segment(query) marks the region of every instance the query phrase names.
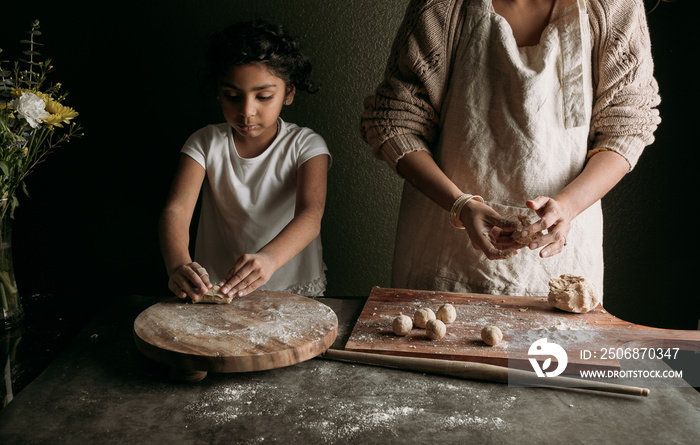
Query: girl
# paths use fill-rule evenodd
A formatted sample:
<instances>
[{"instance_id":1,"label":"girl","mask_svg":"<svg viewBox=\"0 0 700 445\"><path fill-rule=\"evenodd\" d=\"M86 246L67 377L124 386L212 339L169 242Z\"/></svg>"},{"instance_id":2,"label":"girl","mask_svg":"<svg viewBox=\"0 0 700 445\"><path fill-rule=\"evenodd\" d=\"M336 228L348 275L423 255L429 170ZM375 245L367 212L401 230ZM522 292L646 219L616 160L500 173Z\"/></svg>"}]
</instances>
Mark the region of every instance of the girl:
<instances>
[{"instance_id":1,"label":"girl","mask_svg":"<svg viewBox=\"0 0 700 445\"><path fill-rule=\"evenodd\" d=\"M651 143L658 122L658 89L655 81L644 8L641 0L412 0L394 45L384 81L366 102L362 121L364 138L373 148L376 156L387 161L405 180L394 258L392 287L515 295L548 295L548 279L566 273L587 277L603 292L602 212L600 200L635 165L645 146ZM519 216L535 222L525 226L522 235L547 231L521 251L512 236Z\"/></svg>"},{"instance_id":2,"label":"girl","mask_svg":"<svg viewBox=\"0 0 700 445\"><path fill-rule=\"evenodd\" d=\"M258 288L315 296L323 295L326 283L320 236L320 226L325 204L327 171L330 164L330 154L322 137L310 130L282 120L279 116L283 107L291 104L298 90L310 91L310 61L300 52L298 43L282 26L260 21L237 24L213 35L207 55L222 111L226 122L208 126L194 133L184 145L170 195L161 217L160 228L161 247L169 277L168 287L177 297L196 300L216 283L228 297L245 295ZM201 189L202 199L194 262L189 255L189 226Z\"/></svg>"}]
</instances>

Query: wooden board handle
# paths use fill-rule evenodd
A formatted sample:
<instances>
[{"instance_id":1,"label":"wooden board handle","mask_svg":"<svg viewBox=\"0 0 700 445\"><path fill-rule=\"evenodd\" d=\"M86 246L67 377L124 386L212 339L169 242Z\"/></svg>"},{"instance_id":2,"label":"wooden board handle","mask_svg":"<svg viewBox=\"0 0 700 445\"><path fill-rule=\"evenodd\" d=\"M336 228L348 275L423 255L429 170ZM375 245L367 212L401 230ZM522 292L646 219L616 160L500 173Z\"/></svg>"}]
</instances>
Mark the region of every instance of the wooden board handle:
<instances>
[{"instance_id":1,"label":"wooden board handle","mask_svg":"<svg viewBox=\"0 0 700 445\"><path fill-rule=\"evenodd\" d=\"M533 372L486 364L460 361L374 354L333 349L329 349L319 357L334 360L409 370L456 377L467 379L503 383L508 383L509 377L524 386L572 388L638 396L647 396L651 393L648 388L644 388L601 382L583 380L560 376L554 377L540 378Z\"/></svg>"}]
</instances>

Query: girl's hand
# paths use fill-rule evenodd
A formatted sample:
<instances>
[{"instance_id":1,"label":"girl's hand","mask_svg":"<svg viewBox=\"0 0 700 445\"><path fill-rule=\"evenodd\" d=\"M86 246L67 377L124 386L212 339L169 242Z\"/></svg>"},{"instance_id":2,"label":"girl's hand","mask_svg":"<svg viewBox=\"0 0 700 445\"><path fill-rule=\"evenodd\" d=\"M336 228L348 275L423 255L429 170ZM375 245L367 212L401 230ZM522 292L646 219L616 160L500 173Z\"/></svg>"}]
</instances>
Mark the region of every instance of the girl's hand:
<instances>
[{"instance_id":1,"label":"girl's hand","mask_svg":"<svg viewBox=\"0 0 700 445\"><path fill-rule=\"evenodd\" d=\"M512 239L512 234L519 222L505 219L497 212L487 205L476 200L472 199L463 208L460 218L468 234L474 248L483 252L487 258L493 260L509 258L517 254L517 249L522 247Z\"/></svg>"},{"instance_id":2,"label":"girl's hand","mask_svg":"<svg viewBox=\"0 0 700 445\"><path fill-rule=\"evenodd\" d=\"M570 214L560 202L552 198L541 196L526 202L527 207L535 211L541 219L535 223L528 227L524 228L522 233L524 237L531 233L547 229L547 233L530 243L528 247L532 250L542 248L539 255L543 258L550 257L561 252L566 243L567 236L571 228L571 222L572 218Z\"/></svg>"},{"instance_id":3,"label":"girl's hand","mask_svg":"<svg viewBox=\"0 0 700 445\"><path fill-rule=\"evenodd\" d=\"M266 283L277 268L271 258L267 254L258 253L256 254L246 254L240 257L224 279L219 284L221 287L221 292L230 296L243 296L248 294Z\"/></svg>"},{"instance_id":4,"label":"girl's hand","mask_svg":"<svg viewBox=\"0 0 700 445\"><path fill-rule=\"evenodd\" d=\"M188 264L183 264L172 272L169 279L168 287L177 297L182 298L190 297L194 302L198 299L200 295L206 293L212 286L209 280L208 274L204 268L196 262L192 262Z\"/></svg>"}]
</instances>

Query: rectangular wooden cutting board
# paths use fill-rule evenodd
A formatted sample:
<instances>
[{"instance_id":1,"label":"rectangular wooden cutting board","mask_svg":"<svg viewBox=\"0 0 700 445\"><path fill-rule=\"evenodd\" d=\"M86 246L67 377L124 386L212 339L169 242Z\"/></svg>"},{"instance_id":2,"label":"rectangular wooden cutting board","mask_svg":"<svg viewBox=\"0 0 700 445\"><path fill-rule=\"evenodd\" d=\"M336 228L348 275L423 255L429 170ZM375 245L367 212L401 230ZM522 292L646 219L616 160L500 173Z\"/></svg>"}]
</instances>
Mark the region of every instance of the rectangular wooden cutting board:
<instances>
[{"instance_id":1,"label":"rectangular wooden cutting board","mask_svg":"<svg viewBox=\"0 0 700 445\"><path fill-rule=\"evenodd\" d=\"M393 355L477 362L532 370L528 357L528 347L539 338L546 337L566 349L569 361L566 373L574 373L582 369L620 369L618 360L599 357L601 348L622 346L673 347L680 345L692 350L700 350L700 332L664 330L631 324L611 315L601 306L585 314L573 314L551 307L544 297L509 296L394 289L374 287L346 344L345 350ZM405 337L395 335L392 330L392 320L400 313L411 317L419 307L430 307L435 313L443 303L451 303L458 313L455 322L447 325L447 335L441 340L429 340L424 329L415 328ZM488 346L481 339L480 330L487 325L497 325L505 335L504 341L495 346ZM591 351L590 356L583 358L581 350Z\"/></svg>"}]
</instances>

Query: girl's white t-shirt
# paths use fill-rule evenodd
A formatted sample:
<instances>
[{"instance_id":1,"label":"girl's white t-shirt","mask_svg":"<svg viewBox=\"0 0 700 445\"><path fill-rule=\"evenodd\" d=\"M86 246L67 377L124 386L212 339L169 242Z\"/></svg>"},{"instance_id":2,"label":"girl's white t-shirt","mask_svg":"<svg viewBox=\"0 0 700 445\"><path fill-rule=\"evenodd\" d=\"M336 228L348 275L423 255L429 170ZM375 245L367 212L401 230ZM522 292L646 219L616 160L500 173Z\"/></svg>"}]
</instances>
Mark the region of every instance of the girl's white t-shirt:
<instances>
[{"instance_id":1,"label":"girl's white t-shirt","mask_svg":"<svg viewBox=\"0 0 700 445\"><path fill-rule=\"evenodd\" d=\"M212 284L224 278L239 257L247 253L255 253L274 238L293 219L296 200L297 170L302 164L313 157L330 153L323 138L310 129L280 120L278 134L270 147L255 158L241 158L235 147L232 129L227 123L210 125L195 132L187 141L181 151L201 165L206 171L206 178L203 184L200 219L195 244L195 260L208 270ZM288 292L309 296L322 295L326 283L320 234L301 252L275 272L261 289Z\"/></svg>"}]
</instances>

